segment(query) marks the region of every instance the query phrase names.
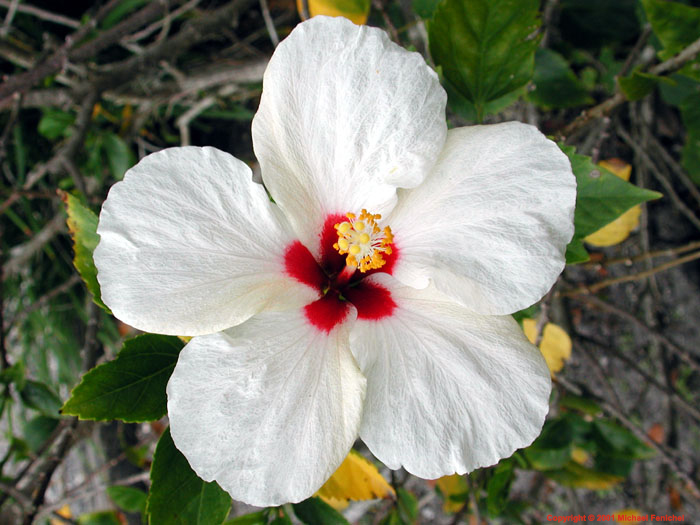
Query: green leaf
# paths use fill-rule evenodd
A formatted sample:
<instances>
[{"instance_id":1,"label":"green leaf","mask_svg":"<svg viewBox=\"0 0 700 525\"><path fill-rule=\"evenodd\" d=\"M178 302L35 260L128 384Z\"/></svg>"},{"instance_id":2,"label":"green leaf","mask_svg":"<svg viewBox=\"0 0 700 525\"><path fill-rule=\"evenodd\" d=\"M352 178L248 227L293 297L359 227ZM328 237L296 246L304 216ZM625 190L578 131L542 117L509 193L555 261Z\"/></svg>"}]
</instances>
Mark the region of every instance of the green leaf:
<instances>
[{"instance_id":1,"label":"green leaf","mask_svg":"<svg viewBox=\"0 0 700 525\"><path fill-rule=\"evenodd\" d=\"M424 19L431 19L435 11L441 0L413 0L413 9L416 14L420 17Z\"/></svg>"},{"instance_id":2,"label":"green leaf","mask_svg":"<svg viewBox=\"0 0 700 525\"><path fill-rule=\"evenodd\" d=\"M256 512L233 518L224 522L224 525L266 525L268 522L267 511L263 510L263 511Z\"/></svg>"},{"instance_id":3,"label":"green leaf","mask_svg":"<svg viewBox=\"0 0 700 525\"><path fill-rule=\"evenodd\" d=\"M58 419L54 417L40 415L33 418L24 425L24 435L27 445L32 452L36 453L42 446L50 436L59 423Z\"/></svg>"},{"instance_id":4,"label":"green leaf","mask_svg":"<svg viewBox=\"0 0 700 525\"><path fill-rule=\"evenodd\" d=\"M618 77L618 83L623 93L629 101L634 101L639 100L651 93L658 83L662 81L668 83L673 83L673 81L667 78L639 71L634 71L631 75L624 77Z\"/></svg>"},{"instance_id":5,"label":"green leaf","mask_svg":"<svg viewBox=\"0 0 700 525\"><path fill-rule=\"evenodd\" d=\"M77 521L78 525L122 525L122 523L114 511L102 511L98 512L86 514L79 517Z\"/></svg>"},{"instance_id":6,"label":"green leaf","mask_svg":"<svg viewBox=\"0 0 700 525\"><path fill-rule=\"evenodd\" d=\"M575 235L567 249L567 263L580 262L585 249L582 244L583 238L601 228L615 219L633 206L649 200L660 198L660 193L638 187L621 179L602 167L594 165L589 157L575 153L575 148L571 146L560 145L561 149L570 158L572 169L577 181L577 192L575 216Z\"/></svg>"},{"instance_id":7,"label":"green leaf","mask_svg":"<svg viewBox=\"0 0 700 525\"><path fill-rule=\"evenodd\" d=\"M602 410L598 404L594 401L583 397L572 395L564 395L559 402L560 407L577 410L586 414L594 416L601 414Z\"/></svg>"},{"instance_id":8,"label":"green leaf","mask_svg":"<svg viewBox=\"0 0 700 525\"><path fill-rule=\"evenodd\" d=\"M55 392L45 384L34 380L27 380L26 384L20 392L20 397L25 405L40 412L45 415L51 417L58 417L61 406L61 400Z\"/></svg>"},{"instance_id":9,"label":"green leaf","mask_svg":"<svg viewBox=\"0 0 700 525\"><path fill-rule=\"evenodd\" d=\"M692 43L699 37L700 19L700 8L693 7L676 2L664 0L642 0L645 12L654 32L665 48L658 54L663 61L670 58Z\"/></svg>"},{"instance_id":10,"label":"green leaf","mask_svg":"<svg viewBox=\"0 0 700 525\"><path fill-rule=\"evenodd\" d=\"M535 67L533 79L534 90L528 93L527 98L539 106L546 108L565 108L589 104L593 102L587 90L576 76L569 66L567 61L558 53L549 49L539 49L535 52Z\"/></svg>"},{"instance_id":11,"label":"green leaf","mask_svg":"<svg viewBox=\"0 0 700 525\"><path fill-rule=\"evenodd\" d=\"M106 493L119 508L128 512L144 512L146 507L147 495L144 491L134 487L116 485L107 488Z\"/></svg>"},{"instance_id":12,"label":"green leaf","mask_svg":"<svg viewBox=\"0 0 700 525\"><path fill-rule=\"evenodd\" d=\"M576 264L588 261L590 257L584 245L583 239L574 237L567 247L565 256L567 264Z\"/></svg>"},{"instance_id":13,"label":"green leaf","mask_svg":"<svg viewBox=\"0 0 700 525\"><path fill-rule=\"evenodd\" d=\"M196 475L183 455L178 451L173 442L169 427L161 437L156 448L151 469L151 486L147 502L147 513L150 525L220 525L228 515L232 501L229 495L219 487L216 482L205 482Z\"/></svg>"},{"instance_id":14,"label":"green leaf","mask_svg":"<svg viewBox=\"0 0 700 525\"><path fill-rule=\"evenodd\" d=\"M679 107L683 122L686 128L686 138L682 154L682 165L696 184L700 184L700 93L696 92L684 98Z\"/></svg>"},{"instance_id":15,"label":"green leaf","mask_svg":"<svg viewBox=\"0 0 700 525\"><path fill-rule=\"evenodd\" d=\"M136 160L134 154L125 141L120 137L114 133L106 133L103 138L102 146L106 155L110 171L114 179L121 180L127 170L135 164Z\"/></svg>"},{"instance_id":16,"label":"green leaf","mask_svg":"<svg viewBox=\"0 0 700 525\"><path fill-rule=\"evenodd\" d=\"M65 135L69 134L69 129L75 120L75 115L57 109L49 108L45 108L43 111L42 117L38 125L38 129L39 133L48 139L53 140Z\"/></svg>"},{"instance_id":17,"label":"green leaf","mask_svg":"<svg viewBox=\"0 0 700 525\"><path fill-rule=\"evenodd\" d=\"M628 430L611 421L599 419L594 421L594 427L596 438L599 444L599 449L606 452L606 454L616 458L633 460L646 459L656 456L656 452Z\"/></svg>"},{"instance_id":18,"label":"green leaf","mask_svg":"<svg viewBox=\"0 0 700 525\"><path fill-rule=\"evenodd\" d=\"M525 85L532 77L534 66L534 57L538 41L533 35L539 25L537 0L446 0L438 5L428 29L430 52L437 65L441 66L444 77L466 98L476 106L478 120L482 119L486 103L499 98Z\"/></svg>"},{"instance_id":19,"label":"green leaf","mask_svg":"<svg viewBox=\"0 0 700 525\"><path fill-rule=\"evenodd\" d=\"M545 424L541 434L531 446L523 450L525 456L535 470L548 470L561 468L570 461L574 437L572 428L567 419L559 418L560 419L548 420Z\"/></svg>"},{"instance_id":20,"label":"green leaf","mask_svg":"<svg viewBox=\"0 0 700 525\"><path fill-rule=\"evenodd\" d=\"M98 420L102 421L117 419L127 422L138 422L158 420L167 413L166 385L177 361L179 353L184 345L182 341L176 337L150 334L145 334L126 341L122 349L115 360L103 364L86 373L79 384L71 391L71 396L62 409L62 413L77 416L81 419Z\"/></svg>"},{"instance_id":21,"label":"green leaf","mask_svg":"<svg viewBox=\"0 0 700 525\"><path fill-rule=\"evenodd\" d=\"M396 508L394 508L384 517L380 523L380 525L403 525L403 523Z\"/></svg>"},{"instance_id":22,"label":"green leaf","mask_svg":"<svg viewBox=\"0 0 700 525\"><path fill-rule=\"evenodd\" d=\"M13 365L1 371L0 372L0 383L6 384L15 383L18 391L21 391L26 383L24 362L21 359L16 361Z\"/></svg>"},{"instance_id":23,"label":"green leaf","mask_svg":"<svg viewBox=\"0 0 700 525\"><path fill-rule=\"evenodd\" d=\"M348 521L338 512L318 497L313 497L293 505L294 512L299 520L308 525L348 525Z\"/></svg>"},{"instance_id":24,"label":"green leaf","mask_svg":"<svg viewBox=\"0 0 700 525\"><path fill-rule=\"evenodd\" d=\"M418 516L418 502L414 494L402 487L397 488L397 507L402 523L409 524L416 523Z\"/></svg>"},{"instance_id":25,"label":"green leaf","mask_svg":"<svg viewBox=\"0 0 700 525\"><path fill-rule=\"evenodd\" d=\"M448 95L448 103L451 110L463 118L470 121L476 121L478 117L476 108L472 102L459 93L459 92L447 79L443 79L443 85ZM509 93L501 97L486 103L483 108L483 116L500 113L518 100L525 90L522 88Z\"/></svg>"},{"instance_id":26,"label":"green leaf","mask_svg":"<svg viewBox=\"0 0 700 525\"><path fill-rule=\"evenodd\" d=\"M584 488L592 490L603 490L611 488L624 479L622 477L607 473L594 470L581 465L571 460L561 469L544 472L547 476L561 484L566 486Z\"/></svg>"},{"instance_id":27,"label":"green leaf","mask_svg":"<svg viewBox=\"0 0 700 525\"><path fill-rule=\"evenodd\" d=\"M101 22L100 25L102 29L109 29L121 21L126 15L147 4L150 0L123 0L113 9L109 13Z\"/></svg>"},{"instance_id":28,"label":"green leaf","mask_svg":"<svg viewBox=\"0 0 700 525\"><path fill-rule=\"evenodd\" d=\"M487 493L487 507L489 515L493 517L500 515L505 508L507 503L511 483L514 477L514 468L512 462L507 460L501 462L493 471L493 475L489 480L486 487Z\"/></svg>"},{"instance_id":29,"label":"green leaf","mask_svg":"<svg viewBox=\"0 0 700 525\"><path fill-rule=\"evenodd\" d=\"M93 258L93 253L100 239L96 231L98 223L98 219L95 213L81 203L77 197L65 192L60 192L68 216L67 223L73 243L74 253L74 265L92 295L94 303L109 312L107 306L102 302L100 287L97 278L97 271Z\"/></svg>"}]
</instances>

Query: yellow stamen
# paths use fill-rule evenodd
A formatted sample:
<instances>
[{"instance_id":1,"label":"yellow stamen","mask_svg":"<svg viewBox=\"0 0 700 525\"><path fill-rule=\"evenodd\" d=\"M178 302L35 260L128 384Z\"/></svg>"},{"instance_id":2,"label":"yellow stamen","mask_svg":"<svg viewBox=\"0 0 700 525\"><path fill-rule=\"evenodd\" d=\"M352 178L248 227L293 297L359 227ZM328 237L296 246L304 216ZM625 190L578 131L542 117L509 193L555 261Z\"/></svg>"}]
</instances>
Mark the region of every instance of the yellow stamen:
<instances>
[{"instance_id":1,"label":"yellow stamen","mask_svg":"<svg viewBox=\"0 0 700 525\"><path fill-rule=\"evenodd\" d=\"M381 215L368 213L364 208L359 216L353 213L345 214L348 220L335 225L339 241L333 247L341 254L347 254L346 260L347 266L356 267L363 273L374 269L380 268L386 264L384 256L393 253L390 246L393 242L393 235L389 226L381 227L376 223L381 219Z\"/></svg>"}]
</instances>

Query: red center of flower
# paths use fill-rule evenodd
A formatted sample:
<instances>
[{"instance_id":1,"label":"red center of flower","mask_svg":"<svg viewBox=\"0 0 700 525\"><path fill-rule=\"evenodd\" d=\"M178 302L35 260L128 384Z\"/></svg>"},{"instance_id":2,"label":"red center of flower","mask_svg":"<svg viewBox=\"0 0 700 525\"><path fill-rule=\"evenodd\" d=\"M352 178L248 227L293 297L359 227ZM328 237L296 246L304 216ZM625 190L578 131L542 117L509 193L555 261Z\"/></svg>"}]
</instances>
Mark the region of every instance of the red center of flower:
<instances>
[{"instance_id":1,"label":"red center of flower","mask_svg":"<svg viewBox=\"0 0 700 525\"><path fill-rule=\"evenodd\" d=\"M287 247L285 253L285 272L298 281L312 287L321 294L321 298L305 306L305 315L312 325L322 331L329 332L347 317L350 303L356 308L358 319L375 320L390 316L396 307L389 290L375 283L368 281L364 278L378 271L391 274L399 253L398 248L394 245L391 254L385 257L385 264L379 269L362 273L346 265L346 257L338 252L333 246L339 239L334 225L345 220L345 216L338 214L327 216L320 237L320 261L316 260L301 242L296 241Z\"/></svg>"}]
</instances>

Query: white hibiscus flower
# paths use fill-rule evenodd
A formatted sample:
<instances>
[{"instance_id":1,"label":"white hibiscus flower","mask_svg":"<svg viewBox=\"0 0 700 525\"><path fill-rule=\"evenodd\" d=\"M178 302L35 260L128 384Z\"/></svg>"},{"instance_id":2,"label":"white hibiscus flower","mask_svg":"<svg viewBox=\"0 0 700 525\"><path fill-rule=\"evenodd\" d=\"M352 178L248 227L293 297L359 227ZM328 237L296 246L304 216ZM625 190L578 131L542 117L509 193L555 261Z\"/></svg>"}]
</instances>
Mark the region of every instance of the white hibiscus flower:
<instances>
[{"instance_id":1,"label":"white hibiscus flower","mask_svg":"<svg viewBox=\"0 0 700 525\"><path fill-rule=\"evenodd\" d=\"M168 386L168 411L174 442L200 477L217 482L236 499L264 507L311 497L341 463L359 436L382 463L428 479L490 465L535 440L547 412L551 378L543 358L508 314L533 304L547 292L563 269L565 247L572 236L575 181L565 154L533 127L515 122L446 130L445 95L436 76L419 55L391 43L384 32L337 18L317 17L298 26L276 50L265 73L262 99L253 123L253 144L272 203L244 163L214 148L171 148L146 157L112 188L102 210L98 231L102 239L95 253L103 300L120 320L148 332L195 336L182 352Z\"/></svg>"}]
</instances>

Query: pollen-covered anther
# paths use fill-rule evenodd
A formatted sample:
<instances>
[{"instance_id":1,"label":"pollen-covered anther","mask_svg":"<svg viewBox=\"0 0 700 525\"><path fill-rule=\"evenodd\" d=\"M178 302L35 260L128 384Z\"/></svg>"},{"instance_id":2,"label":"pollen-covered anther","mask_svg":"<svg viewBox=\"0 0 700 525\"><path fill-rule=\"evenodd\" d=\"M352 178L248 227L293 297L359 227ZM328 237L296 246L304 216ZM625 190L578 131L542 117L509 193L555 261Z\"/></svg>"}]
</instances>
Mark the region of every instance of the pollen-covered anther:
<instances>
[{"instance_id":1,"label":"pollen-covered anther","mask_svg":"<svg viewBox=\"0 0 700 525\"><path fill-rule=\"evenodd\" d=\"M389 226L381 228L377 223L381 218L381 214L370 214L364 208L359 215L352 213L345 214L348 220L334 225L338 236L338 242L334 244L334 248L341 254L347 254L346 265L358 268L362 272L380 268L386 263L384 256L392 253L391 245L393 241L393 235Z\"/></svg>"}]
</instances>

